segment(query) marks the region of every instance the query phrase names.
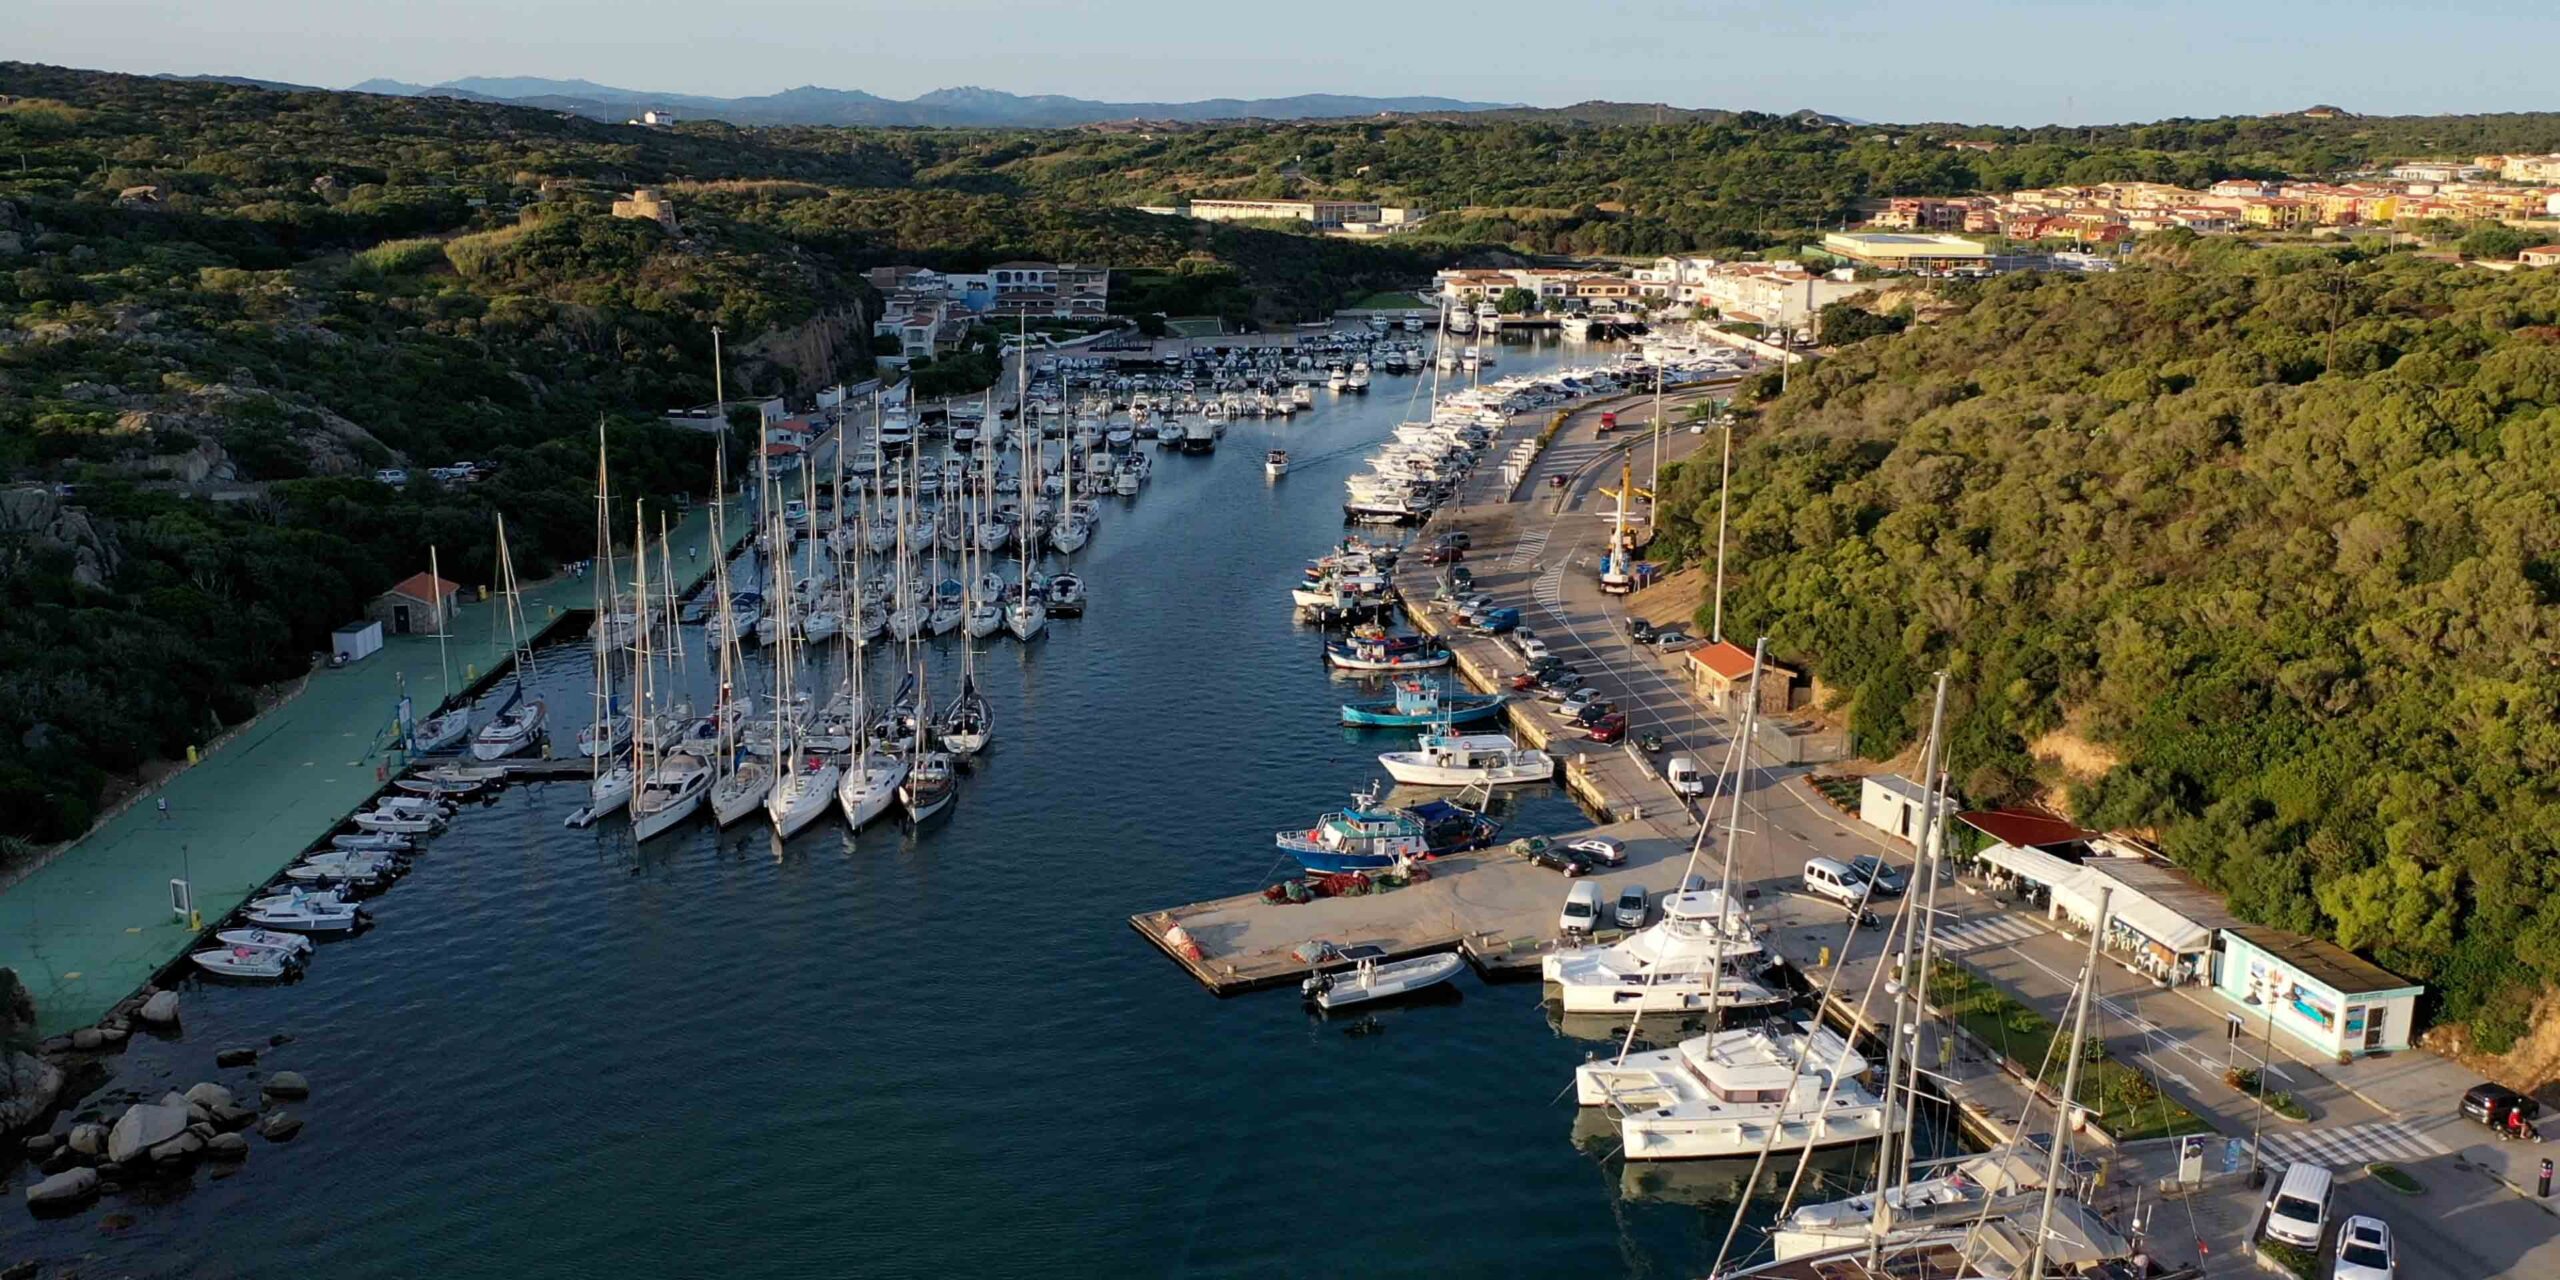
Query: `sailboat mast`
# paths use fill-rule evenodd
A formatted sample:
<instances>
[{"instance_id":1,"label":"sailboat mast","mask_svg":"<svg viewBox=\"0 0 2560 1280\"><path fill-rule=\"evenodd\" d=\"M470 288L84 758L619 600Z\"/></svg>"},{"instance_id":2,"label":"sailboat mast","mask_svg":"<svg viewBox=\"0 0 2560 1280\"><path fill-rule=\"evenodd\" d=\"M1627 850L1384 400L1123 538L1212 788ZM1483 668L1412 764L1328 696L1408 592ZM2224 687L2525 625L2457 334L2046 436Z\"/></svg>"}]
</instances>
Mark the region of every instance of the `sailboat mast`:
<instances>
[{"instance_id":1,"label":"sailboat mast","mask_svg":"<svg viewBox=\"0 0 2560 1280\"><path fill-rule=\"evenodd\" d=\"M612 750L610 741L614 715L612 685L613 630L607 590L609 555L609 494L604 423L600 415L598 423L597 509L596 522L598 565L590 587L595 615L594 660L597 672L594 706L594 733L598 735L591 753L591 783L601 778Z\"/></svg>"},{"instance_id":2,"label":"sailboat mast","mask_svg":"<svg viewBox=\"0 0 2560 1280\"><path fill-rule=\"evenodd\" d=\"M2101 887L2080 976L2078 995L2066 1057L2066 1070L2044 1177L2044 1187L2029 1266L2018 1274L2027 1277L2043 1277L2053 1208L2070 1133L2070 1113L2075 1104L2089 1005L2095 1001L2095 980L2100 945L2109 925L2113 887Z\"/></svg>"},{"instance_id":3,"label":"sailboat mast","mask_svg":"<svg viewBox=\"0 0 2560 1280\"><path fill-rule=\"evenodd\" d=\"M446 616L452 597L442 591L438 548L431 543L430 552L430 590L437 593L436 608L440 674L442 691L436 712L442 713L445 704L451 701L451 681L446 642L451 620Z\"/></svg>"},{"instance_id":4,"label":"sailboat mast","mask_svg":"<svg viewBox=\"0 0 2560 1280\"><path fill-rule=\"evenodd\" d=\"M1887 984L1893 1000L1884 1079L1886 1109L1881 1130L1874 1218L1874 1244L1879 1250L1892 1225L1892 1208L1888 1193L1900 1170L1907 1170L1909 1153L1905 1149L1900 1166L1894 1156L1896 1134L1892 1106L1895 1091L1906 1087L1901 1077L1907 1031L1921 993L1913 991L1915 920L1907 917L1900 932L1900 953L1892 960L1894 980ZM1942 671L1937 680L1930 731L1924 750L1923 780L1934 777L1942 748L1948 676ZM1924 857L1932 815L1924 813L1920 832ZM1870 880L1860 903L1873 896L1874 880ZM1917 1089L1906 1092L1906 1110ZM1910 898L1906 898L1906 917L1913 907Z\"/></svg>"},{"instance_id":5,"label":"sailboat mast","mask_svg":"<svg viewBox=\"0 0 2560 1280\"><path fill-rule=\"evenodd\" d=\"M635 719L633 741L634 799L644 794L650 778L647 761L649 741L655 720L650 690L650 632L645 593L646 537L645 516L642 504L634 500L635 528L634 550L635 566L636 644L634 666Z\"/></svg>"}]
</instances>

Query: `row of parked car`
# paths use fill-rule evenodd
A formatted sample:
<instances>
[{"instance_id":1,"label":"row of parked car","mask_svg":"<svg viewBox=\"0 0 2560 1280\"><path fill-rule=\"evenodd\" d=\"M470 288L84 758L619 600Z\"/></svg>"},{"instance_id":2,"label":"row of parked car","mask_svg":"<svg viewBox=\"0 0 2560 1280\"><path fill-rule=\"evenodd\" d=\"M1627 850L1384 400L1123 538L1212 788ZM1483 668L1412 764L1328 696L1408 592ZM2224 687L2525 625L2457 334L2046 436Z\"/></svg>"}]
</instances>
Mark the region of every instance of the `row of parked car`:
<instances>
[{"instance_id":1,"label":"row of parked car","mask_svg":"<svg viewBox=\"0 0 2560 1280\"><path fill-rule=\"evenodd\" d=\"M450 484L469 483L495 471L499 465L493 461L459 461L445 466L431 468L428 473L433 481ZM404 486L409 483L411 474L406 467L386 467L376 470L373 478L380 483L393 486Z\"/></svg>"}]
</instances>

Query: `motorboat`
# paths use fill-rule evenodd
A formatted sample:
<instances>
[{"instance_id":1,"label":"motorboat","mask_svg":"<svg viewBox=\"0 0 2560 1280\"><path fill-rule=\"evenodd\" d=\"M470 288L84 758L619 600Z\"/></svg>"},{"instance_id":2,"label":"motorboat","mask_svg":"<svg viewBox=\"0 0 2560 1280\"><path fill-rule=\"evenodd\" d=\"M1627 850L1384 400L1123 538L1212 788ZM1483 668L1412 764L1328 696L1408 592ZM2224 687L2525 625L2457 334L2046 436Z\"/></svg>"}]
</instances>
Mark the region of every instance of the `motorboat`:
<instances>
[{"instance_id":1,"label":"motorboat","mask_svg":"<svg viewBox=\"0 0 2560 1280\"><path fill-rule=\"evenodd\" d=\"M243 908L243 919L249 924L264 929L310 934L352 932L370 918L362 909L330 892L316 892L295 888L288 893L253 900Z\"/></svg>"},{"instance_id":2,"label":"motorboat","mask_svg":"<svg viewBox=\"0 0 2560 1280\"><path fill-rule=\"evenodd\" d=\"M398 852L414 852L418 846L413 836L399 834L367 832L333 835L331 842L333 849Z\"/></svg>"},{"instance_id":3,"label":"motorboat","mask_svg":"<svg viewBox=\"0 0 2560 1280\"><path fill-rule=\"evenodd\" d=\"M1392 699L1347 702L1341 706L1341 722L1345 725L1371 727L1426 727L1436 725L1462 725L1498 717L1508 698L1503 694L1476 695L1447 692L1441 685L1425 679L1417 678L1396 681Z\"/></svg>"},{"instance_id":4,"label":"motorboat","mask_svg":"<svg viewBox=\"0 0 2560 1280\"><path fill-rule=\"evenodd\" d=\"M298 963L293 957L279 950L240 946L194 952L190 958L200 968L210 974L227 978L274 981L288 979L298 970Z\"/></svg>"},{"instance_id":5,"label":"motorboat","mask_svg":"<svg viewBox=\"0 0 2560 1280\"><path fill-rule=\"evenodd\" d=\"M1337 873L1387 870L1403 863L1484 847L1499 834L1499 824L1477 811L1443 800L1406 808L1381 807L1375 789L1355 796L1351 806L1322 815L1310 829L1276 832L1275 844L1311 873Z\"/></svg>"},{"instance_id":6,"label":"motorboat","mask_svg":"<svg viewBox=\"0 0 2560 1280\"><path fill-rule=\"evenodd\" d=\"M1267 477L1274 480L1281 478L1287 473L1289 466L1289 453L1284 449L1273 449L1266 452L1264 467Z\"/></svg>"},{"instance_id":7,"label":"motorboat","mask_svg":"<svg viewBox=\"0 0 2560 1280\"><path fill-rule=\"evenodd\" d=\"M740 760L733 769L712 785L709 801L716 826L726 828L764 804L774 785L774 771L766 760L750 755Z\"/></svg>"},{"instance_id":8,"label":"motorboat","mask_svg":"<svg viewBox=\"0 0 2560 1280\"><path fill-rule=\"evenodd\" d=\"M547 704L542 698L531 698L509 709L473 734L470 753L478 760L492 761L516 754L532 746L541 734L547 715Z\"/></svg>"},{"instance_id":9,"label":"motorboat","mask_svg":"<svg viewBox=\"0 0 2560 1280\"><path fill-rule=\"evenodd\" d=\"M354 815L352 821L364 832L408 836L431 834L442 829L445 821L440 813L395 809L386 807Z\"/></svg>"},{"instance_id":10,"label":"motorboat","mask_svg":"<svg viewBox=\"0 0 2560 1280\"><path fill-rule=\"evenodd\" d=\"M399 874L403 866L393 854L350 851L331 851L312 855L287 869L286 876L297 883L318 884L342 884L371 887Z\"/></svg>"},{"instance_id":11,"label":"motorboat","mask_svg":"<svg viewBox=\"0 0 2560 1280\"><path fill-rule=\"evenodd\" d=\"M1555 775L1555 759L1541 750L1520 747L1510 735L1437 733L1422 736L1417 750L1380 753L1379 762L1397 783L1432 786L1504 785L1548 781Z\"/></svg>"},{"instance_id":12,"label":"motorboat","mask_svg":"<svg viewBox=\"0 0 2560 1280\"><path fill-rule=\"evenodd\" d=\"M1082 615L1086 602L1087 588L1081 577L1073 573L1061 572L1049 577L1043 596L1045 607L1050 615L1060 617L1076 617Z\"/></svg>"},{"instance_id":13,"label":"motorboat","mask_svg":"<svg viewBox=\"0 0 2560 1280\"><path fill-rule=\"evenodd\" d=\"M798 767L788 770L776 781L765 801L765 807L780 837L786 839L796 834L823 813L835 799L842 768L824 757L809 754L799 759Z\"/></svg>"},{"instance_id":14,"label":"motorboat","mask_svg":"<svg viewBox=\"0 0 2560 1280\"><path fill-rule=\"evenodd\" d=\"M1576 1069L1574 1088L1580 1105L1608 1108L1618 1116L1623 1154L1629 1160L1749 1157L1867 1141L1888 1129L1888 1106L1861 1082L1869 1063L1835 1032L1813 1024L1789 1030L1756 1027L1722 1030L1691 1038L1670 1049L1587 1062Z\"/></svg>"},{"instance_id":15,"label":"motorboat","mask_svg":"<svg viewBox=\"0 0 2560 1280\"><path fill-rule=\"evenodd\" d=\"M1426 642L1420 637L1392 637L1379 633L1362 633L1328 644L1325 651L1327 664L1344 671L1395 672L1431 669L1448 665L1453 658L1447 649Z\"/></svg>"},{"instance_id":16,"label":"motorboat","mask_svg":"<svg viewBox=\"0 0 2560 1280\"><path fill-rule=\"evenodd\" d=\"M1754 936L1740 907L1715 888L1669 894L1661 900L1662 920L1610 945L1562 949L1542 957L1542 976L1556 991L1566 1013L1749 1011L1784 1004L1789 995L1759 980L1769 971L1771 958Z\"/></svg>"},{"instance_id":17,"label":"motorboat","mask_svg":"<svg viewBox=\"0 0 2560 1280\"><path fill-rule=\"evenodd\" d=\"M850 824L857 829L881 816L898 798L908 770L906 757L901 754L877 755L866 753L857 756L838 781L837 799Z\"/></svg>"},{"instance_id":18,"label":"motorboat","mask_svg":"<svg viewBox=\"0 0 2560 1280\"><path fill-rule=\"evenodd\" d=\"M635 840L643 841L667 831L700 809L714 781L709 763L688 753L672 753L660 761L647 780L632 793L629 808Z\"/></svg>"},{"instance_id":19,"label":"motorboat","mask_svg":"<svg viewBox=\"0 0 2560 1280\"><path fill-rule=\"evenodd\" d=\"M1310 975L1302 984L1302 993L1308 1002L1325 1011L1407 997L1436 987L1454 977L1464 965L1463 959L1452 951L1393 961L1381 961L1374 957L1362 956L1351 971Z\"/></svg>"},{"instance_id":20,"label":"motorboat","mask_svg":"<svg viewBox=\"0 0 2560 1280\"><path fill-rule=\"evenodd\" d=\"M944 751L925 752L917 757L897 790L899 801L914 822L920 823L946 810L956 795L956 778L953 758Z\"/></svg>"},{"instance_id":21,"label":"motorboat","mask_svg":"<svg viewBox=\"0 0 2560 1280\"><path fill-rule=\"evenodd\" d=\"M215 935L217 941L228 947L239 947L279 951L293 957L307 956L315 947L309 937L296 933L251 928L218 931Z\"/></svg>"}]
</instances>

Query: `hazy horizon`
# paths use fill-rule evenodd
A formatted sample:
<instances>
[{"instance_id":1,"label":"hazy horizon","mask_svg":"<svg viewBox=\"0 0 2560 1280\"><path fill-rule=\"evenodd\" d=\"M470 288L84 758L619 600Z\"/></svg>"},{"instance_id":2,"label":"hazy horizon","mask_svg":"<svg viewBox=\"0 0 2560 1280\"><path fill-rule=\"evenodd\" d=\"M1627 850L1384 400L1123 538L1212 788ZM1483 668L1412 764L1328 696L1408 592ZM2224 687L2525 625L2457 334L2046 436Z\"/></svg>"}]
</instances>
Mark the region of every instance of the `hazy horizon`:
<instances>
[{"instance_id":1,"label":"hazy horizon","mask_svg":"<svg viewBox=\"0 0 2560 1280\"><path fill-rule=\"evenodd\" d=\"M1808 108L1862 119L2022 125L2120 123L2179 117L2269 114L2327 102L2366 115L2412 115L2550 109L2554 93L2534 58L2481 59L2480 50L2560 47L2560 10L2487 0L2419 10L2362 0L2234 6L2167 0L2136 16L2082 0L2020 5L1960 0L1925 9L1860 0L1620 0L1571 11L1515 0L1239 11L1147 0L1123 0L1100 12L967 0L925 6L888 0L735 0L714 9L666 0L455 0L432 8L366 4L316 8L283 0L32 1L8 57L136 74L227 75L342 89L373 78L428 84L472 77L578 80L646 92L734 99L813 85L902 99L958 85L1109 101L1161 102L1331 94L1377 97L1427 96L1552 107L1593 100L1785 112Z\"/></svg>"}]
</instances>

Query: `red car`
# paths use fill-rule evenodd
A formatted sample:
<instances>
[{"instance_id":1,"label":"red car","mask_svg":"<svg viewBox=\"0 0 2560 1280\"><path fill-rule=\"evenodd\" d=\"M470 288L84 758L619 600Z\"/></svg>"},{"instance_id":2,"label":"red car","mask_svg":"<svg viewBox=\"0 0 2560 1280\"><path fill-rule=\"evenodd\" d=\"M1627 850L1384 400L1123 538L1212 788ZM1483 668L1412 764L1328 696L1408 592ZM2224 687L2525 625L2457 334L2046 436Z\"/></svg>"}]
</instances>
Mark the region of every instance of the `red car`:
<instances>
[{"instance_id":1,"label":"red car","mask_svg":"<svg viewBox=\"0 0 2560 1280\"><path fill-rule=\"evenodd\" d=\"M1614 713L1604 717L1588 728L1588 736L1591 741L1606 744L1616 743L1623 739L1628 729L1628 722L1624 713Z\"/></svg>"}]
</instances>

